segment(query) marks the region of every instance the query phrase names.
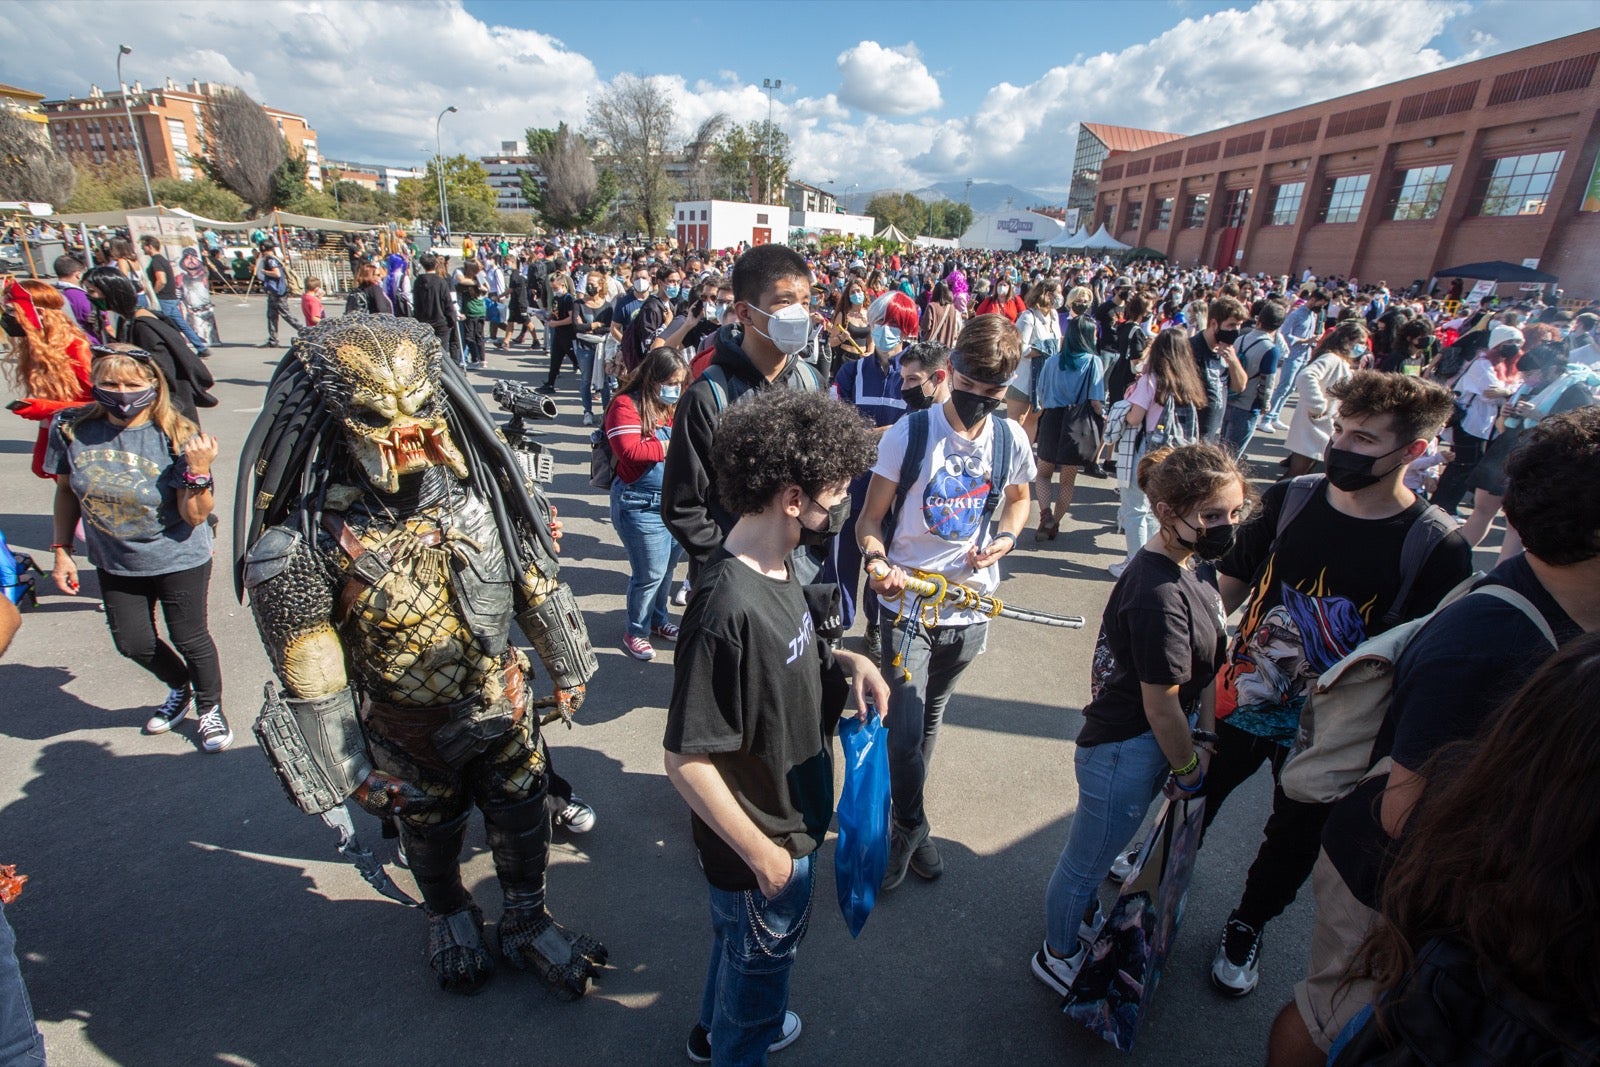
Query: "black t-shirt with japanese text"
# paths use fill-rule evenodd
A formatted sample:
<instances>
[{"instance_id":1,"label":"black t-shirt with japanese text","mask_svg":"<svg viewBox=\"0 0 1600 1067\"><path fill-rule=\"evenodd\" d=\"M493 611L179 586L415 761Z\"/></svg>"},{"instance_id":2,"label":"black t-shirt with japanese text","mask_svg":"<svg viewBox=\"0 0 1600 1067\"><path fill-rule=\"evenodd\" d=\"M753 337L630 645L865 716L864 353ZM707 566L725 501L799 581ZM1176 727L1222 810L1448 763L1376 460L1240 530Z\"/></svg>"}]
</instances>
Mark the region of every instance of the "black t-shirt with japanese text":
<instances>
[{"instance_id":1,"label":"black t-shirt with japanese text","mask_svg":"<svg viewBox=\"0 0 1600 1067\"><path fill-rule=\"evenodd\" d=\"M1251 585L1234 643L1218 678L1217 719L1256 736L1287 746L1293 742L1309 684L1370 636L1380 633L1402 581L1400 567L1406 533L1428 505L1420 499L1388 519L1364 519L1347 515L1332 507L1324 480L1273 548L1278 520L1288 490L1284 481L1265 491L1260 515L1240 528L1233 550L1218 564L1219 573ZM1439 543L1428 557L1400 614L1402 621L1423 616L1471 573L1471 548L1458 530Z\"/></svg>"},{"instance_id":2,"label":"black t-shirt with japanese text","mask_svg":"<svg viewBox=\"0 0 1600 1067\"><path fill-rule=\"evenodd\" d=\"M1219 669L1225 652L1226 634L1221 600L1216 590L1167 556L1147 548L1138 552L1114 587L1104 611L1092 665L1091 701L1084 711L1085 722L1076 740L1080 748L1128 740L1149 731L1140 683L1178 687L1180 705L1190 712Z\"/></svg>"},{"instance_id":3,"label":"black t-shirt with japanese text","mask_svg":"<svg viewBox=\"0 0 1600 1067\"><path fill-rule=\"evenodd\" d=\"M801 586L792 573L783 581L765 576L721 548L701 572L682 622L664 741L665 749L681 755L707 755L744 811L766 835L798 859L820 847L833 813L832 737L838 719L822 713L823 671L837 669L826 643L818 636ZM708 882L722 890L739 891L758 887L755 875L737 854L699 815L691 813L693 838Z\"/></svg>"}]
</instances>

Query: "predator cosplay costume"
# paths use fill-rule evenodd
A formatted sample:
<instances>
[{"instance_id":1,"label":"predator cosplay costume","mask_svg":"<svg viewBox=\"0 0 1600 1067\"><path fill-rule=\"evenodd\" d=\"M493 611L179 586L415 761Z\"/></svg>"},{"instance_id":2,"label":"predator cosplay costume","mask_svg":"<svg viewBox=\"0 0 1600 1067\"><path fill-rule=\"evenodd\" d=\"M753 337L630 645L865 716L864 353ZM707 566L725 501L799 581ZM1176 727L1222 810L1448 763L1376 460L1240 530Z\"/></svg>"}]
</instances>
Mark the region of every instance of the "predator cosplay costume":
<instances>
[{"instance_id":1,"label":"predator cosplay costume","mask_svg":"<svg viewBox=\"0 0 1600 1067\"><path fill-rule=\"evenodd\" d=\"M472 805L481 808L506 908L498 926L500 954L513 967L533 970L568 998L581 996L606 959L603 945L556 925L545 908L545 877L550 838L547 759L535 707L568 720L581 704L596 662L570 589L559 581L548 508L458 369L444 360L431 327L391 316L346 315L301 333L273 376L263 410L243 449L237 506L236 584L245 593L285 696L271 686L256 732L292 800L341 831L341 846L375 887L399 899L405 896L354 838L346 798L382 817L394 816L429 919L429 961L443 988L470 992L488 978L495 964L484 943L482 913L462 884L459 860ZM529 659L507 640L513 617L536 650L555 692L546 699L529 695Z\"/></svg>"}]
</instances>

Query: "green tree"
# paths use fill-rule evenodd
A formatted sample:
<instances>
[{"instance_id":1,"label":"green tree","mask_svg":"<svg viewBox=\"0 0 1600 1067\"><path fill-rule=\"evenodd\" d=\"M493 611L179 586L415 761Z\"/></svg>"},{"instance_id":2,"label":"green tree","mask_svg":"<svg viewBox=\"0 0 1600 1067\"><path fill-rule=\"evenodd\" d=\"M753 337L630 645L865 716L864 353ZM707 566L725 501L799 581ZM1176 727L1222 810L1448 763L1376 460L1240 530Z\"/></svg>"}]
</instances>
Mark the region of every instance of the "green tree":
<instances>
[{"instance_id":1,"label":"green tree","mask_svg":"<svg viewBox=\"0 0 1600 1067\"><path fill-rule=\"evenodd\" d=\"M463 154L446 158L443 162L443 172L452 230L458 233L496 229L497 224L495 191L488 183L488 172L480 163ZM405 218L433 219L438 217L438 168L436 160L429 160L425 178L401 180L397 207Z\"/></svg>"},{"instance_id":2,"label":"green tree","mask_svg":"<svg viewBox=\"0 0 1600 1067\"><path fill-rule=\"evenodd\" d=\"M308 164L305 155L289 151L275 169L271 177L271 207L300 211L290 205L314 192L308 181Z\"/></svg>"},{"instance_id":3,"label":"green tree","mask_svg":"<svg viewBox=\"0 0 1600 1067\"><path fill-rule=\"evenodd\" d=\"M972 225L974 214L969 204L946 199L931 204L932 228L928 235L941 238L957 238Z\"/></svg>"},{"instance_id":4,"label":"green tree","mask_svg":"<svg viewBox=\"0 0 1600 1067\"><path fill-rule=\"evenodd\" d=\"M774 197L781 198L793 159L789 138L781 128L758 119L742 127L730 126L717 143L713 156L717 173L728 197L740 201L750 201L753 197L762 202L772 203Z\"/></svg>"},{"instance_id":5,"label":"green tree","mask_svg":"<svg viewBox=\"0 0 1600 1067\"><path fill-rule=\"evenodd\" d=\"M245 217L246 203L237 195L209 180L200 178L190 181L168 178L158 178L151 181L152 190L158 203L171 207L180 207L204 217L221 221L238 221ZM140 206L144 204L142 184L136 187L134 203L125 202L124 206Z\"/></svg>"},{"instance_id":6,"label":"green tree","mask_svg":"<svg viewBox=\"0 0 1600 1067\"><path fill-rule=\"evenodd\" d=\"M928 229L929 216L927 205L913 194L888 192L875 195L868 203L865 213L874 216L876 227L880 230L892 224L911 237Z\"/></svg>"}]
</instances>

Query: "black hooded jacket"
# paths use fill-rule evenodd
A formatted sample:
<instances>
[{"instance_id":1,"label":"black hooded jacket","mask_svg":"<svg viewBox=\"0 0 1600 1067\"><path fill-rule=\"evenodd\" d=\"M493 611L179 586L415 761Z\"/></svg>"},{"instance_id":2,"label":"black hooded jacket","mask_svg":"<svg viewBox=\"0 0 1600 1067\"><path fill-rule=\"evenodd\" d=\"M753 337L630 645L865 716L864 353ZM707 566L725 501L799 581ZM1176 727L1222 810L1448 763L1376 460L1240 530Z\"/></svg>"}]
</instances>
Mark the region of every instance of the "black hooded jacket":
<instances>
[{"instance_id":1,"label":"black hooded jacket","mask_svg":"<svg viewBox=\"0 0 1600 1067\"><path fill-rule=\"evenodd\" d=\"M694 561L703 566L714 554L737 518L722 507L715 492L712 442L721 416L721 407L708 378L704 374L690 385L677 404L672 434L663 469L662 515L668 530ZM794 356L771 382L766 379L742 349L742 328L731 325L719 328L711 366L721 368L727 383L726 403L734 403L747 392L779 388L820 391L821 376Z\"/></svg>"}]
</instances>

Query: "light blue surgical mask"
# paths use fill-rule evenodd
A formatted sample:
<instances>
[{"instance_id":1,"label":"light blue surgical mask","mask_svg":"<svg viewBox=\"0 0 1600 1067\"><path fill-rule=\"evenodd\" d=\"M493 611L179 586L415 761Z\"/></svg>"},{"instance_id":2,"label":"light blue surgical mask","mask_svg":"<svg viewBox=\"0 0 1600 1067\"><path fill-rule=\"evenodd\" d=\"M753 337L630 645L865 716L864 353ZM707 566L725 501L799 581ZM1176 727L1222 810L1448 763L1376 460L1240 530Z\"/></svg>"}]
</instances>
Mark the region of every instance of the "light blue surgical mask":
<instances>
[{"instance_id":1,"label":"light blue surgical mask","mask_svg":"<svg viewBox=\"0 0 1600 1067\"><path fill-rule=\"evenodd\" d=\"M851 292L849 296L850 303L853 305L860 305L864 303L865 297L862 292L857 291L855 292Z\"/></svg>"},{"instance_id":2,"label":"light blue surgical mask","mask_svg":"<svg viewBox=\"0 0 1600 1067\"><path fill-rule=\"evenodd\" d=\"M677 299L681 291L681 286L674 284L669 284L665 286L665 294L668 299Z\"/></svg>"},{"instance_id":3,"label":"light blue surgical mask","mask_svg":"<svg viewBox=\"0 0 1600 1067\"><path fill-rule=\"evenodd\" d=\"M886 325L879 325L873 329L873 339L876 349L881 352L891 352L899 348L903 336L902 331L894 327Z\"/></svg>"},{"instance_id":4,"label":"light blue surgical mask","mask_svg":"<svg viewBox=\"0 0 1600 1067\"><path fill-rule=\"evenodd\" d=\"M679 401L681 394L681 387L676 385L664 385L659 388L658 395L662 403L669 405L675 404Z\"/></svg>"}]
</instances>

